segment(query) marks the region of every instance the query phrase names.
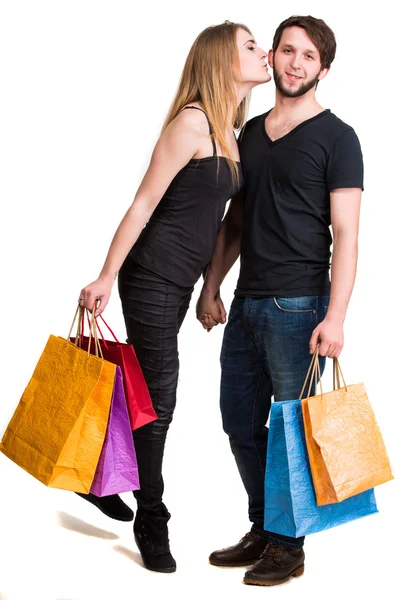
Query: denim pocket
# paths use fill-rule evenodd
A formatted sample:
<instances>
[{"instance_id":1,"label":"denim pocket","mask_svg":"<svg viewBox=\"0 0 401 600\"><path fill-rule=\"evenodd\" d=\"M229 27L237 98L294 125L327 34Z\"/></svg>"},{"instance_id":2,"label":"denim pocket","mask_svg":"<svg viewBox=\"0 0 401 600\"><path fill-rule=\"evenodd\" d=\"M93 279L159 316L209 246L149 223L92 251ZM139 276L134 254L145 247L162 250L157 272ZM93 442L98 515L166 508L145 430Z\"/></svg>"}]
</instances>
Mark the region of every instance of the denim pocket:
<instances>
[{"instance_id":1,"label":"denim pocket","mask_svg":"<svg viewBox=\"0 0 401 600\"><path fill-rule=\"evenodd\" d=\"M244 304L244 300L245 299L241 298L234 297L229 312L228 319L229 321L233 319L242 309Z\"/></svg>"},{"instance_id":2,"label":"denim pocket","mask_svg":"<svg viewBox=\"0 0 401 600\"><path fill-rule=\"evenodd\" d=\"M276 307L281 311L289 313L316 313L317 309L318 301L318 296L302 296L293 298L287 297L274 297L273 300Z\"/></svg>"}]
</instances>

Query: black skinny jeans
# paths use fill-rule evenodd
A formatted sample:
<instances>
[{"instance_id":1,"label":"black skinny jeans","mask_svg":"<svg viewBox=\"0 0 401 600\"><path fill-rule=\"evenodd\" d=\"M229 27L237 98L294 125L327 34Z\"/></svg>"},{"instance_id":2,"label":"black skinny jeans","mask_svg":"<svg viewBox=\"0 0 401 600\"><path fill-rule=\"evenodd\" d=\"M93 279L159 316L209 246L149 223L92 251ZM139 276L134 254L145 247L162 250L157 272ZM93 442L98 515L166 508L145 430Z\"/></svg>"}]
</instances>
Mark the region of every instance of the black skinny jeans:
<instances>
[{"instance_id":1,"label":"black skinny jeans","mask_svg":"<svg viewBox=\"0 0 401 600\"><path fill-rule=\"evenodd\" d=\"M119 273L118 285L127 332L127 342L133 345L144 375L158 420L144 426L133 432L134 441L138 464L140 483L140 490L134 492L139 508L161 516L167 512L162 502L164 486L162 474L162 465L166 436L175 408L179 366L177 336L189 306L193 287L182 287L168 281L133 262L129 254Z\"/></svg>"}]
</instances>

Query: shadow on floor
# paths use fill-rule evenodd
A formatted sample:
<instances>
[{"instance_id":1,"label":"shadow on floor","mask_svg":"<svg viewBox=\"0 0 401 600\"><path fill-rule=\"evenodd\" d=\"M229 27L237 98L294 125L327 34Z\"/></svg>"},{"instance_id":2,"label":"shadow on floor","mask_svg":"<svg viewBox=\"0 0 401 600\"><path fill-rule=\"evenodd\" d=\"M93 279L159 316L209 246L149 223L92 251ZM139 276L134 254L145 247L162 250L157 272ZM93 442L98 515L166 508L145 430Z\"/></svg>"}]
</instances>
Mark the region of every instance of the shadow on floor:
<instances>
[{"instance_id":1,"label":"shadow on floor","mask_svg":"<svg viewBox=\"0 0 401 600\"><path fill-rule=\"evenodd\" d=\"M57 521L59 525L66 529L80 533L87 536L104 539L113 540L119 539L118 535L109 531L96 527L74 516L64 512L59 511L56 514Z\"/></svg>"},{"instance_id":2,"label":"shadow on floor","mask_svg":"<svg viewBox=\"0 0 401 600\"><path fill-rule=\"evenodd\" d=\"M143 563L140 554L120 545L113 546L113 550L125 556L137 564L143 567Z\"/></svg>"}]
</instances>

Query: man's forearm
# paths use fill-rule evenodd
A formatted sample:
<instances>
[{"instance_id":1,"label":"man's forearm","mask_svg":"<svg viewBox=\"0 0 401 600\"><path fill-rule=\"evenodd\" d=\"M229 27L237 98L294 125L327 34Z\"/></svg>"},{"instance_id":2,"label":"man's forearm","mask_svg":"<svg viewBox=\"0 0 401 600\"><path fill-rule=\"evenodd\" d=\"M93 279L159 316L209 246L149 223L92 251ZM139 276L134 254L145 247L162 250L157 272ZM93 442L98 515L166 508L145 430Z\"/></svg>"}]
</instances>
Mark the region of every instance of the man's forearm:
<instances>
[{"instance_id":1,"label":"man's forearm","mask_svg":"<svg viewBox=\"0 0 401 600\"><path fill-rule=\"evenodd\" d=\"M241 226L236 223L227 215L223 222L218 235L214 254L208 267L202 291L202 293L210 294L214 297L219 289L222 282L228 272L236 261L240 253Z\"/></svg>"},{"instance_id":2,"label":"man's forearm","mask_svg":"<svg viewBox=\"0 0 401 600\"><path fill-rule=\"evenodd\" d=\"M344 231L339 233L334 239L332 260L331 273L331 289L329 306L326 319L335 320L343 323L345 319L348 306L355 280L356 275L358 252L358 239L355 234Z\"/></svg>"}]
</instances>

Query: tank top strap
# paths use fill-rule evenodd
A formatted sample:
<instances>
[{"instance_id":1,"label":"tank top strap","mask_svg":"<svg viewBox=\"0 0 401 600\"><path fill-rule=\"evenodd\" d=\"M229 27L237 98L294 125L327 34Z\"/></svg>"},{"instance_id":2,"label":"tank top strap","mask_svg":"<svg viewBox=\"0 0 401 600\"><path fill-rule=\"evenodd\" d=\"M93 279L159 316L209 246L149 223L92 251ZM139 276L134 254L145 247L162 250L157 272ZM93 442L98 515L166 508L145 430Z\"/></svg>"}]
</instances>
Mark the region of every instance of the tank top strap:
<instances>
[{"instance_id":1,"label":"tank top strap","mask_svg":"<svg viewBox=\"0 0 401 600\"><path fill-rule=\"evenodd\" d=\"M213 130L209 119L205 111L202 109L198 107L192 106L187 106L183 108L183 110L188 109L194 109L199 110L204 113L208 123L209 127L209 132L211 136L211 138L213 149L213 157L217 156L216 144L213 135Z\"/></svg>"}]
</instances>

